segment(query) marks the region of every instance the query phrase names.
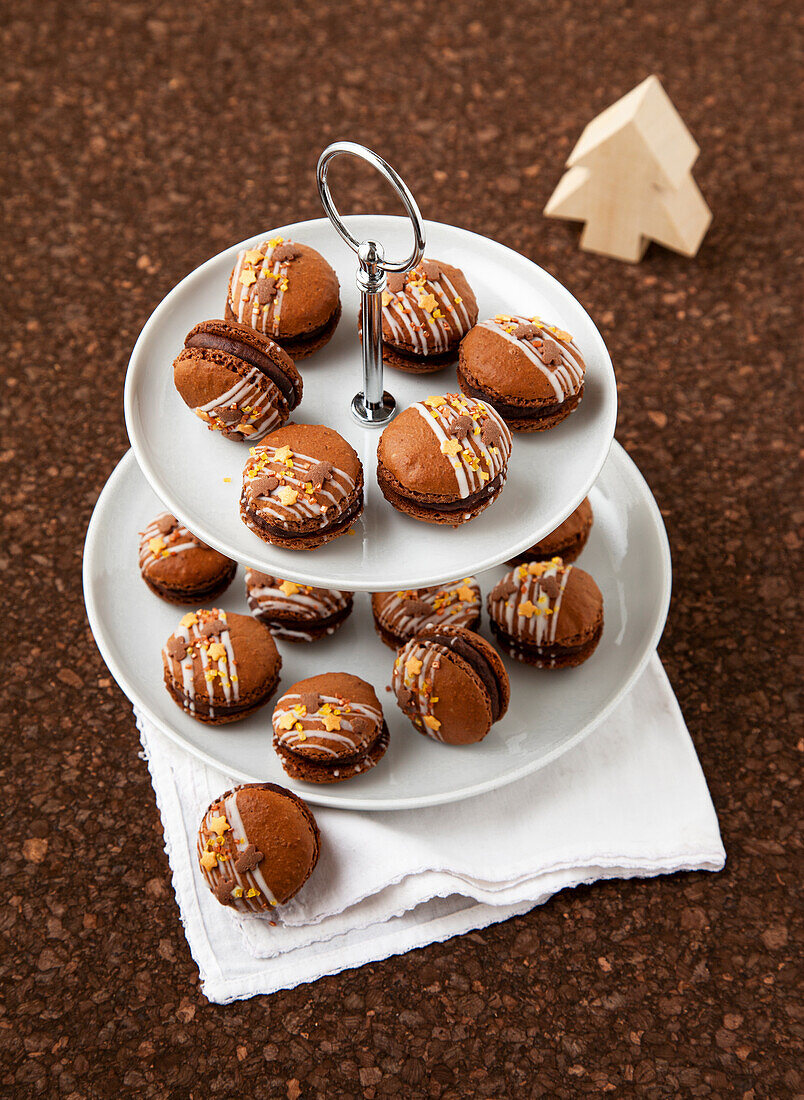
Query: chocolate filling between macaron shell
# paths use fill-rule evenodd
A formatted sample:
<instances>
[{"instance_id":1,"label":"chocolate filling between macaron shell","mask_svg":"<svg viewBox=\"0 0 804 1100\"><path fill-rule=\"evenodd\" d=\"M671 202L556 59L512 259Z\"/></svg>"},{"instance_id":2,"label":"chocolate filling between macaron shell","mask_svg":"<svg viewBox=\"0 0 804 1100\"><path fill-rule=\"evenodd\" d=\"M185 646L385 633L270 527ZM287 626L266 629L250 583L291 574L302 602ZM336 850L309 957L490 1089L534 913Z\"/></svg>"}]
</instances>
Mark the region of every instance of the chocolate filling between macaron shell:
<instances>
[{"instance_id":1,"label":"chocolate filling between macaron shell","mask_svg":"<svg viewBox=\"0 0 804 1100\"><path fill-rule=\"evenodd\" d=\"M386 480L386 487L404 500L408 500L422 509L436 513L453 513L470 509L492 496L501 489L504 483L503 475L499 474L478 491L458 500L443 500L433 499L433 494L421 494L410 491L395 478L380 461L378 465L378 474L381 470Z\"/></svg>"},{"instance_id":2,"label":"chocolate filling between macaron shell","mask_svg":"<svg viewBox=\"0 0 804 1100\"><path fill-rule=\"evenodd\" d=\"M185 342L186 347L221 351L247 362L258 369L275 384L292 409L298 403L299 396L292 379L275 363L266 355L244 341L238 341L201 331L197 333Z\"/></svg>"}]
</instances>

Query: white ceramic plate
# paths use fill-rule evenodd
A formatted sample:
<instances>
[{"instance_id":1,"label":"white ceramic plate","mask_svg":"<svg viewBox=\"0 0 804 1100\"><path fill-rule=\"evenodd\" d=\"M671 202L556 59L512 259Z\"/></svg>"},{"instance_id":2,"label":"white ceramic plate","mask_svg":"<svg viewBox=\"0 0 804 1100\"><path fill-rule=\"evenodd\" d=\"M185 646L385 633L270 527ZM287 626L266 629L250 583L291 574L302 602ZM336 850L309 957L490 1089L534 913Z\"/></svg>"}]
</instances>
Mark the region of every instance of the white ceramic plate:
<instances>
[{"instance_id":1,"label":"white ceramic plate","mask_svg":"<svg viewBox=\"0 0 804 1100\"><path fill-rule=\"evenodd\" d=\"M371 591L428 585L498 564L553 530L587 494L602 467L612 441L616 418L616 386L611 362L601 336L586 312L567 290L530 260L491 240L451 226L427 222L427 255L461 267L477 295L481 319L502 311L541 316L572 333L587 363L585 396L578 410L552 431L516 436L507 484L499 499L483 515L457 529L420 523L392 509L381 496L375 477L378 430L358 427L349 410L351 398L362 386L361 354L357 331L356 259L325 218L287 226L275 231L318 249L335 267L341 284L343 316L332 342L299 365L304 378L304 398L293 418L299 422L329 424L353 444L366 469L366 508L353 536L342 537L312 552L283 550L268 545L246 528L239 516L239 496L248 447L210 432L186 407L173 387L172 364L189 329L200 320L223 315L228 277L239 248L265 239L266 233L228 249L193 271L166 296L144 327L132 354L125 386L126 421L131 442L143 473L166 506L209 544L237 560L261 570L324 586ZM431 376L414 376L387 369L384 382L402 408L428 395L458 390L454 367ZM406 218L360 216L348 220L356 237L378 236L391 258L409 253L410 224Z\"/></svg>"},{"instance_id":2,"label":"white ceramic plate","mask_svg":"<svg viewBox=\"0 0 804 1100\"><path fill-rule=\"evenodd\" d=\"M278 641L283 660L281 687L322 671L349 671L372 682L385 709L391 735L391 746L377 768L352 780L328 786L289 783L272 748L271 704L241 723L208 728L184 714L169 697L162 683L161 646L184 612L153 595L140 578L137 563L138 532L162 508L129 452L112 474L97 503L87 535L84 562L84 589L89 620L101 653L122 690L162 731L190 752L240 780L274 781L291 787L311 803L369 810L409 808L458 800L505 785L540 768L580 742L607 715L638 676L660 638L669 605L671 576L669 548L661 516L646 483L623 449L616 443L591 495L596 522L579 564L594 575L605 597L605 629L594 657L578 669L552 672L528 668L506 658L512 692L510 710L479 745L446 747L417 733L396 706L393 696L385 691L394 655L374 633L368 594L357 594L353 615L333 637L307 645ZM228 610L246 612L242 567L228 591L215 604ZM504 571L499 567L479 577L484 597Z\"/></svg>"}]
</instances>

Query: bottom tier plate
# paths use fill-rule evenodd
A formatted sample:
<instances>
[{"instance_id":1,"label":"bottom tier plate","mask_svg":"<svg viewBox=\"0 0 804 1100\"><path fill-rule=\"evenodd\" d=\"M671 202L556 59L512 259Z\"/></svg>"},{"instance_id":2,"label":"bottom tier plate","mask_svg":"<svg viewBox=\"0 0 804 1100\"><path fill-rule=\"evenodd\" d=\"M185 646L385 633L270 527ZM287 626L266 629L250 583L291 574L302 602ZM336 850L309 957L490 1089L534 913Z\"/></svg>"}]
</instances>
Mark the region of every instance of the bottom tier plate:
<instances>
[{"instance_id":1,"label":"bottom tier plate","mask_svg":"<svg viewBox=\"0 0 804 1100\"><path fill-rule=\"evenodd\" d=\"M463 799L511 783L542 767L575 746L603 720L638 677L661 636L669 605L671 582L670 552L662 519L649 488L627 453L616 442L590 496L595 515L594 530L578 563L596 578L605 600L605 630L595 656L578 669L549 672L528 668L506 658L512 691L509 711L480 744L462 747L443 746L419 734L400 713L387 686L394 654L375 635L368 594L357 593L353 615L333 637L309 645L277 642L283 659L281 688L320 671L349 671L373 683L383 705L391 732L391 746L375 770L339 785L290 784L271 746L271 704L244 722L221 727L206 727L179 711L163 687L160 648L184 611L154 596L141 580L137 563L138 533L162 508L130 452L121 460L100 495L88 529L84 559L84 589L88 616L98 647L122 691L157 727L189 752L241 781L274 781L290 787L311 803L364 810L413 808ZM214 603L228 610L247 612L242 567L228 591ZM478 576L484 597L505 569L501 566ZM482 632L488 636L485 611Z\"/></svg>"}]
</instances>

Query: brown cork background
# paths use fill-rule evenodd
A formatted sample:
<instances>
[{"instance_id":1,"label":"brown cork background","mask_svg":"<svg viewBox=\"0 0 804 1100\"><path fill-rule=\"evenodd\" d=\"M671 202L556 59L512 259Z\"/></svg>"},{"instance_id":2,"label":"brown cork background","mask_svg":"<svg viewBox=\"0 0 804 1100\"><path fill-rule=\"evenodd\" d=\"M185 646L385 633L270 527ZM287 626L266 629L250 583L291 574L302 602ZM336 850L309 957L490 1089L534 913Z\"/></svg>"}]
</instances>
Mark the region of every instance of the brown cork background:
<instances>
[{"instance_id":1,"label":"brown cork background","mask_svg":"<svg viewBox=\"0 0 804 1100\"><path fill-rule=\"evenodd\" d=\"M3 851L0 908L0 1094L4 1097L433 1097L792 1097L804 1089L795 970L800 734L793 729L800 514L795 511L801 241L794 92L800 73L792 3L458 1L175 3L20 0L2 14L2 344L2 576L7 605L2 684ZM202 997L170 889L160 823L129 707L94 647L83 612L80 571L83 535L96 497L127 445L121 398L126 362L138 331L164 294L194 266L232 242L273 225L320 215L312 174L319 150L337 137L364 141L401 169L428 216L494 237L545 265L587 305L609 344L620 382L619 438L644 472L662 508L673 548L676 588L661 651L710 784L729 856L725 872L606 883L564 892L530 914L470 935L269 997L217 1008ZM577 227L540 215L585 122L653 71L659 75L702 148L695 174L715 214L712 228L694 261L652 247L638 267L580 253ZM336 171L341 205L392 213L396 207L369 173Z\"/></svg>"}]
</instances>

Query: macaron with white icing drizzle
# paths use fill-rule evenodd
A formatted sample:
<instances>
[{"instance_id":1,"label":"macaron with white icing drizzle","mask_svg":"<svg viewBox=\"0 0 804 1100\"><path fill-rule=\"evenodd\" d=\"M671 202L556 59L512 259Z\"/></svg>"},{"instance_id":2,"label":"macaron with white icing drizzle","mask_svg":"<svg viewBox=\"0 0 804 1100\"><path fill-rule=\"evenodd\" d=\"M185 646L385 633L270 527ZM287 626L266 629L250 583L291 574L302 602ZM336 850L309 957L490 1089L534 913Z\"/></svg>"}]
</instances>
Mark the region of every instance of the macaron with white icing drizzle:
<instances>
[{"instance_id":1,"label":"macaron with white icing drizzle","mask_svg":"<svg viewBox=\"0 0 804 1100\"><path fill-rule=\"evenodd\" d=\"M456 360L460 342L477 320L478 310L475 296L462 271L442 261L424 258L412 271L387 276L387 288L382 295L382 322L383 358L384 364L409 373L431 373L442 369Z\"/></svg>"},{"instance_id":2,"label":"macaron with white icing drizzle","mask_svg":"<svg viewBox=\"0 0 804 1100\"><path fill-rule=\"evenodd\" d=\"M185 403L211 431L219 432L228 439L256 441L285 423L302 398L302 380L290 356L272 339L245 326L224 320L208 320L195 325L185 339L185 347L173 363L174 385Z\"/></svg>"},{"instance_id":3,"label":"macaron with white icing drizzle","mask_svg":"<svg viewBox=\"0 0 804 1100\"><path fill-rule=\"evenodd\" d=\"M355 451L335 430L322 425L292 424L272 433L252 449L244 471L240 510L243 522L264 541L289 549L313 549L349 531L361 515L363 507L363 467Z\"/></svg>"},{"instance_id":4,"label":"macaron with white icing drizzle","mask_svg":"<svg viewBox=\"0 0 804 1100\"><path fill-rule=\"evenodd\" d=\"M384 496L398 510L424 522L456 526L475 518L495 501L505 485L512 444L511 434L504 421L490 404L457 393L429 397L408 407L384 429L378 447L377 479Z\"/></svg>"},{"instance_id":5,"label":"macaron with white icing drizzle","mask_svg":"<svg viewBox=\"0 0 804 1100\"><path fill-rule=\"evenodd\" d=\"M304 358L323 347L333 335L341 314L338 278L329 263L314 248L277 235L239 252L229 282L224 316L271 337L296 360Z\"/></svg>"},{"instance_id":6,"label":"macaron with white icing drizzle","mask_svg":"<svg viewBox=\"0 0 804 1100\"><path fill-rule=\"evenodd\" d=\"M461 343L458 371L458 383L465 394L491 403L513 431L525 432L541 431L555 427L578 407L583 396L586 370L584 359L570 333L536 316L499 314L474 326Z\"/></svg>"},{"instance_id":7,"label":"macaron with white icing drizzle","mask_svg":"<svg viewBox=\"0 0 804 1100\"><path fill-rule=\"evenodd\" d=\"M273 924L281 919L280 907L296 895L314 870L320 854L320 835L314 816L304 801L287 789L274 783L242 784L227 791L212 802L201 821L197 841L197 858L200 872L210 890L221 904L243 913L270 914Z\"/></svg>"},{"instance_id":8,"label":"macaron with white icing drizzle","mask_svg":"<svg viewBox=\"0 0 804 1100\"><path fill-rule=\"evenodd\" d=\"M446 626L428 626L399 649L393 667L391 686L400 708L418 731L433 739L447 744L464 745L478 742L487 735L492 725L505 715L510 698L509 680L500 656L491 644L474 632L463 628Z\"/></svg>"},{"instance_id":9,"label":"macaron with white icing drizzle","mask_svg":"<svg viewBox=\"0 0 804 1100\"><path fill-rule=\"evenodd\" d=\"M508 572L489 594L487 603L491 629L510 656L524 663L547 669L575 667L589 659L597 647L603 632L603 597L591 574L556 557L546 563L536 561L520 565Z\"/></svg>"},{"instance_id":10,"label":"macaron with white icing drizzle","mask_svg":"<svg viewBox=\"0 0 804 1100\"><path fill-rule=\"evenodd\" d=\"M345 621L353 609L353 592L323 589L280 577L267 574L248 568L245 579L247 600L252 614L269 629L274 636L290 642L311 642L333 634Z\"/></svg>"},{"instance_id":11,"label":"macaron with white icing drizzle","mask_svg":"<svg viewBox=\"0 0 804 1100\"><path fill-rule=\"evenodd\" d=\"M164 645L162 652L165 685L172 698L187 714L201 722L217 725L241 720L269 701L277 686L282 662L270 631L251 616L215 609L187 613Z\"/></svg>"},{"instance_id":12,"label":"macaron with white icing drizzle","mask_svg":"<svg viewBox=\"0 0 804 1100\"><path fill-rule=\"evenodd\" d=\"M223 592L231 582L236 572L237 563L204 544L170 513L162 512L139 533L139 565L142 577L152 592L168 602L180 604L196 604L209 600Z\"/></svg>"},{"instance_id":13,"label":"macaron with white icing drizzle","mask_svg":"<svg viewBox=\"0 0 804 1100\"><path fill-rule=\"evenodd\" d=\"M416 589L377 593L372 594L372 610L376 629L383 642L391 648L396 649L428 625L457 626L475 630L479 624L481 613L481 595L479 585L474 577L467 577L447 584Z\"/></svg>"},{"instance_id":14,"label":"macaron with white icing drizzle","mask_svg":"<svg viewBox=\"0 0 804 1100\"><path fill-rule=\"evenodd\" d=\"M281 696L273 713L274 747L286 772L293 779L316 783L331 783L349 779L374 767L387 749L389 736L381 705L372 686L358 677L347 673L337 672L323 674L298 681Z\"/></svg>"}]
</instances>

